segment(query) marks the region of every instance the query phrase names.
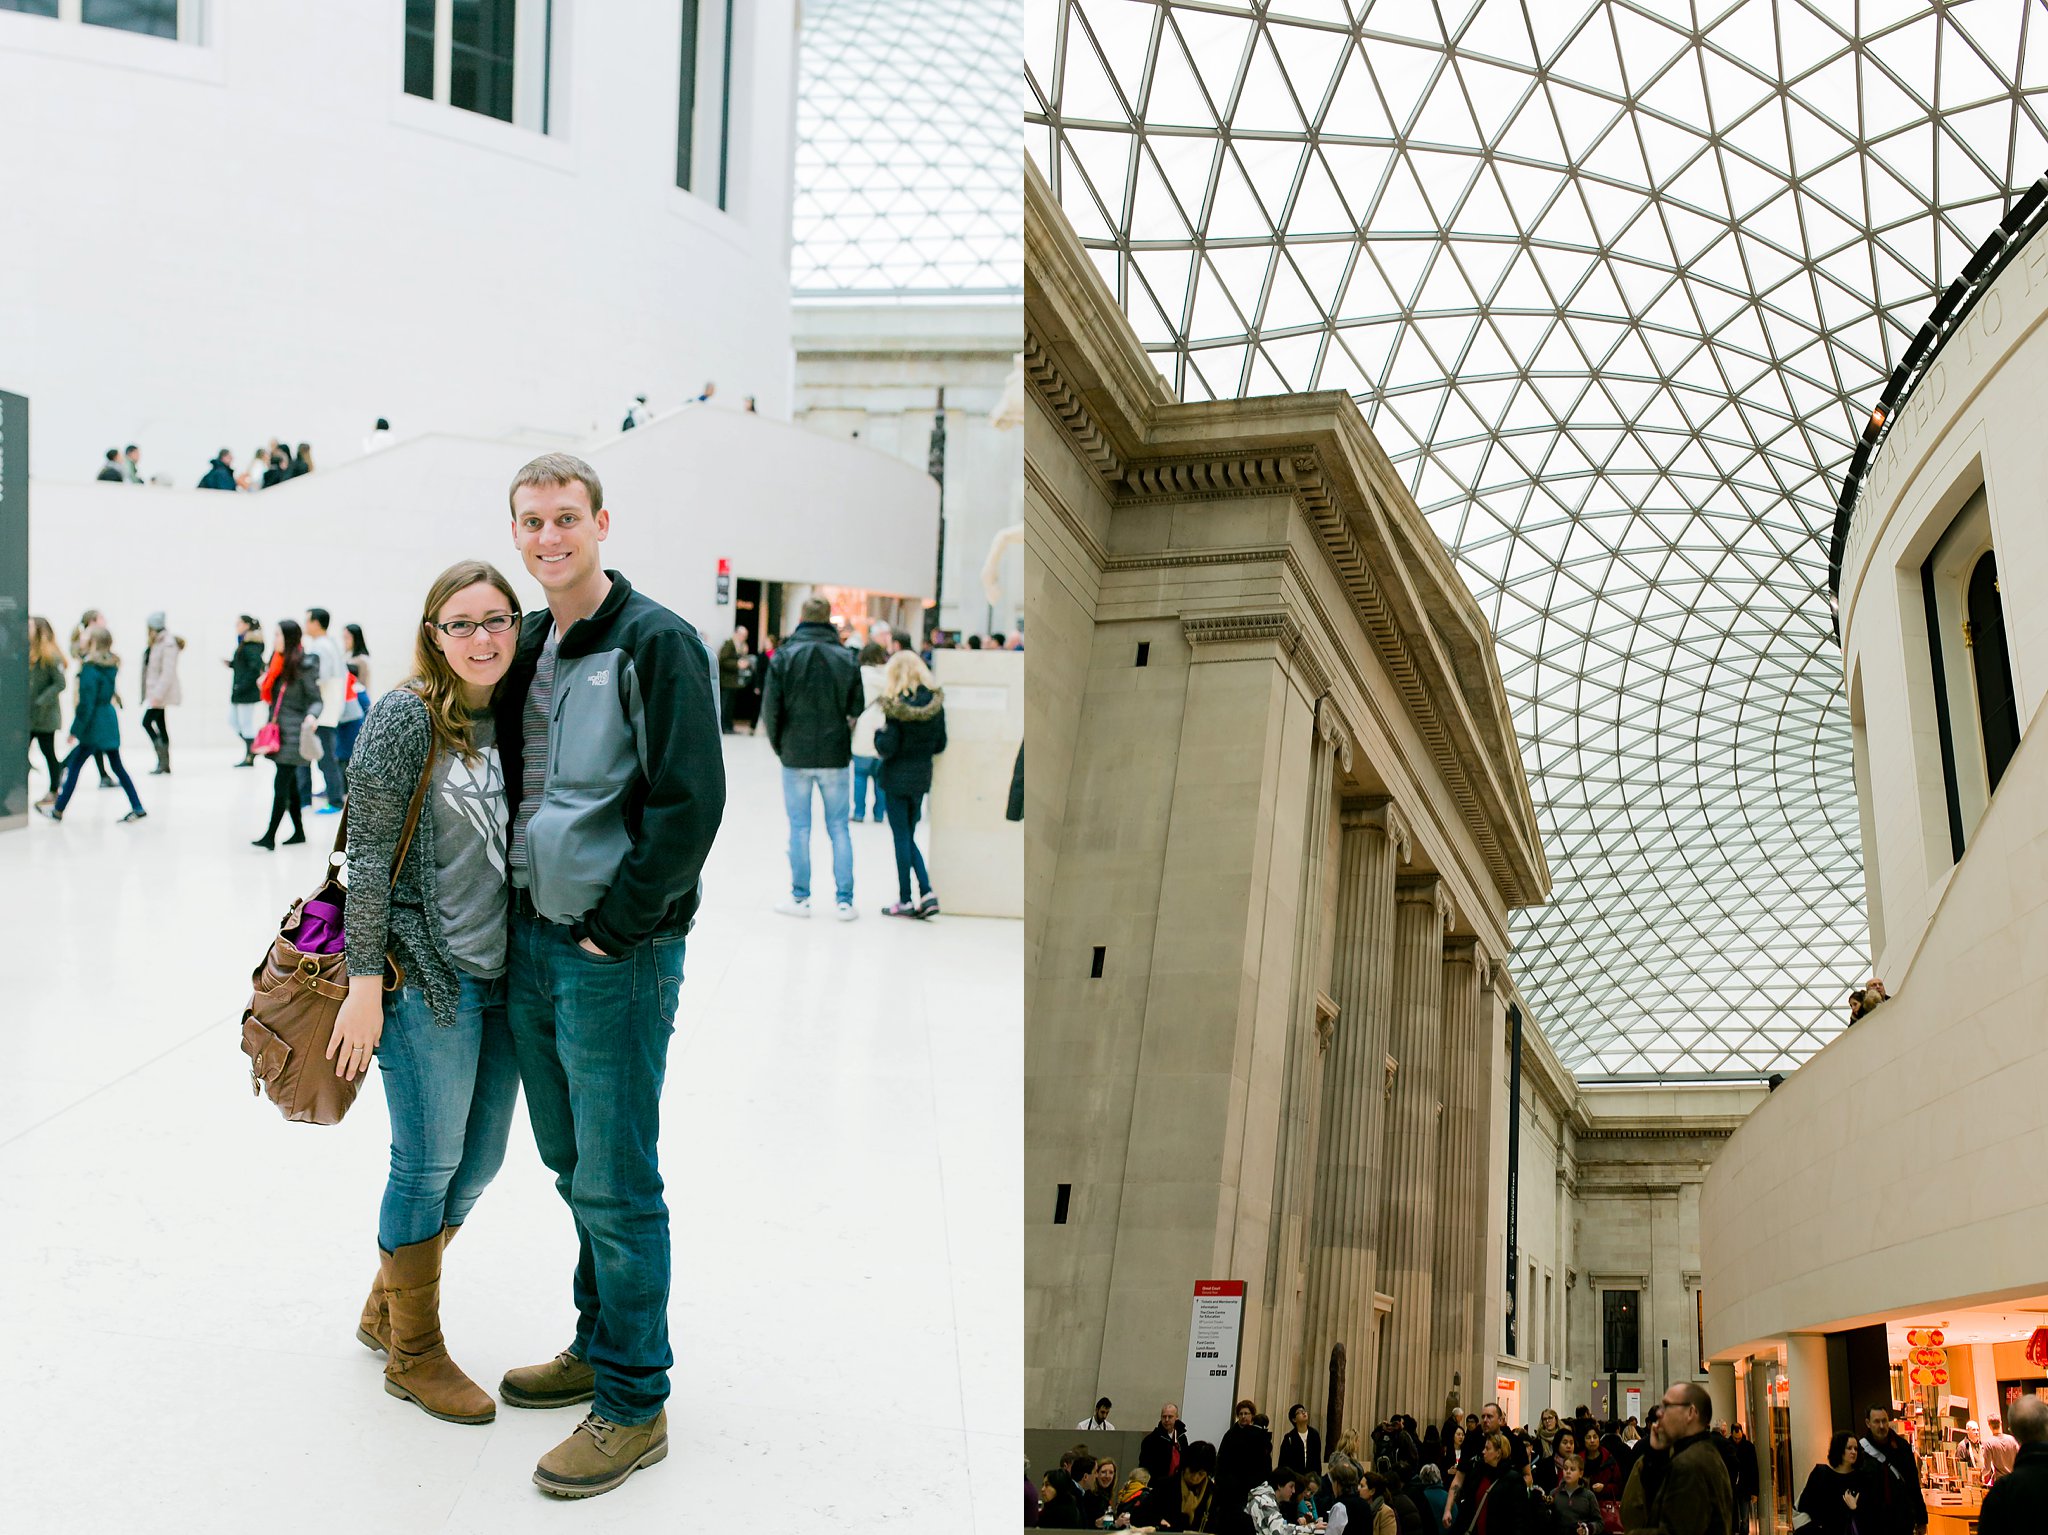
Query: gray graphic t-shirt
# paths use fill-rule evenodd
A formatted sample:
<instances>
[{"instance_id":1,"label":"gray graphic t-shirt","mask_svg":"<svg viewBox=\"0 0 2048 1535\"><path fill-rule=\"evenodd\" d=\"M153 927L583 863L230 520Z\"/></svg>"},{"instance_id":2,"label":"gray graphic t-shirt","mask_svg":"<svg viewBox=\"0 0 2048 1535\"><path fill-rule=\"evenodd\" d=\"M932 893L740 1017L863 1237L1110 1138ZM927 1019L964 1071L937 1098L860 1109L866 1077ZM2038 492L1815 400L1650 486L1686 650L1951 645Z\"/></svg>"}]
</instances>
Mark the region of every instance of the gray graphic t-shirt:
<instances>
[{"instance_id":1,"label":"gray graphic t-shirt","mask_svg":"<svg viewBox=\"0 0 2048 1535\"><path fill-rule=\"evenodd\" d=\"M435 822L437 899L446 943L458 968L483 980L503 975L506 965L507 865L507 795L492 716L488 710L470 716L472 736L480 751L473 763L450 751L438 756L432 795Z\"/></svg>"}]
</instances>

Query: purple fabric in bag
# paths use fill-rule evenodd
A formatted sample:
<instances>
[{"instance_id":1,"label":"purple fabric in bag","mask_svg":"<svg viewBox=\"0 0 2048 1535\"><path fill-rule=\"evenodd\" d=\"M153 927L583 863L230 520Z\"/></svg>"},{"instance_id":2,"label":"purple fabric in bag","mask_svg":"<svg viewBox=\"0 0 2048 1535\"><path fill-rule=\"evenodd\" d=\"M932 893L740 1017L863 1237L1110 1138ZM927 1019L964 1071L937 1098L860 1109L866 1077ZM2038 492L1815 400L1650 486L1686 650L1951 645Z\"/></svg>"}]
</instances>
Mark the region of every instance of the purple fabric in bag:
<instances>
[{"instance_id":1,"label":"purple fabric in bag","mask_svg":"<svg viewBox=\"0 0 2048 1535\"><path fill-rule=\"evenodd\" d=\"M301 912L301 918L294 940L295 947L302 953L332 954L345 951L346 941L342 909L332 903L315 899L306 901Z\"/></svg>"}]
</instances>

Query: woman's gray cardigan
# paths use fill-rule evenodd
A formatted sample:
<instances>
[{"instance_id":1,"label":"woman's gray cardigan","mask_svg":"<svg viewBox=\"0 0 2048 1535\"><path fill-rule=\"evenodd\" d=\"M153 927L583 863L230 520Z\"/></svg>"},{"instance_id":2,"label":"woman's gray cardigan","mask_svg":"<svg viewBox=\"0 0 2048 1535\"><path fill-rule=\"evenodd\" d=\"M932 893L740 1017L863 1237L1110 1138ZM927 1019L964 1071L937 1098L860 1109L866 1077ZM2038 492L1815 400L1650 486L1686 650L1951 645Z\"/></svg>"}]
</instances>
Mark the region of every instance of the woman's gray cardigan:
<instances>
[{"instance_id":1,"label":"woman's gray cardigan","mask_svg":"<svg viewBox=\"0 0 2048 1535\"><path fill-rule=\"evenodd\" d=\"M425 768L433 736L426 704L411 690L399 687L384 695L365 718L349 765L347 805L348 829L347 969L350 976L382 974L386 943L405 970L407 982L423 989L437 1025L453 1025L459 1013L459 973L445 942L436 888L436 838L431 786L395 887L391 883L392 864L410 803Z\"/></svg>"}]
</instances>

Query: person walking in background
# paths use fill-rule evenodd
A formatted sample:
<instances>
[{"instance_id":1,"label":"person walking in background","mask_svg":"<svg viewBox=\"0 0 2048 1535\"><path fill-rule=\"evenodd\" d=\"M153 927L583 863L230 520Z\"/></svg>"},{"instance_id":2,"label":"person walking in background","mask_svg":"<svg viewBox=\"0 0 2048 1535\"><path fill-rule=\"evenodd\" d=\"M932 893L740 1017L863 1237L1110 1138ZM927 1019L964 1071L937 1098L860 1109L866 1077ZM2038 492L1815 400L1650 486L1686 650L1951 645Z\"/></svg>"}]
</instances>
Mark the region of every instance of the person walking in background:
<instances>
[{"instance_id":1,"label":"person walking in background","mask_svg":"<svg viewBox=\"0 0 2048 1535\"><path fill-rule=\"evenodd\" d=\"M863 694L863 707L854 724L852 740L853 790L851 821L862 822L872 788L872 820L879 824L886 819L886 796L878 776L881 762L874 749L874 737L881 721L880 701L888 655L882 645L871 639L860 651L857 658Z\"/></svg>"},{"instance_id":2,"label":"person walking in background","mask_svg":"<svg viewBox=\"0 0 2048 1535\"><path fill-rule=\"evenodd\" d=\"M261 488L269 488L283 482L291 477L289 453L273 439L273 445L266 454L266 466L261 477Z\"/></svg>"},{"instance_id":3,"label":"person walking in background","mask_svg":"<svg viewBox=\"0 0 2048 1535\"><path fill-rule=\"evenodd\" d=\"M884 722L875 734L875 751L882 760L880 782L887 799L887 815L893 837L899 890L897 903L883 909L885 915L926 919L939 913L939 903L914 836L921 803L932 784L932 759L947 747L942 689L937 688L923 662L908 649L891 658L885 671L881 704ZM919 892L913 904L913 874Z\"/></svg>"},{"instance_id":4,"label":"person walking in background","mask_svg":"<svg viewBox=\"0 0 2048 1535\"><path fill-rule=\"evenodd\" d=\"M366 720L350 796L348 988L325 1052L344 1081L366 1072L375 1052L391 1122L391 1158L377 1222L379 1268L359 1320L357 1339L385 1356L386 1390L444 1421L473 1425L494 1420L495 1402L449 1358L438 1315L443 1254L503 1162L518 1095L518 1063L507 1014L508 888L506 870L508 803L491 696L512 665L520 604L505 575L482 561L463 561L442 572L427 591L415 642L414 675L375 704ZM424 802L402 863L394 866L414 798L424 782ZM403 969L404 987L385 990L386 950Z\"/></svg>"},{"instance_id":5,"label":"person walking in background","mask_svg":"<svg viewBox=\"0 0 2048 1535\"><path fill-rule=\"evenodd\" d=\"M721 729L723 734L733 734L735 726L735 708L738 697L756 660L749 647L749 631L743 626L736 626L732 634L720 646L718 655Z\"/></svg>"},{"instance_id":6,"label":"person walking in background","mask_svg":"<svg viewBox=\"0 0 2048 1535\"><path fill-rule=\"evenodd\" d=\"M373 431L363 440L363 451L365 455L380 451L391 444L393 436L388 419L379 416L376 420Z\"/></svg>"},{"instance_id":7,"label":"person walking in background","mask_svg":"<svg viewBox=\"0 0 2048 1535\"><path fill-rule=\"evenodd\" d=\"M1856 1477L1857 1443L1854 1435L1840 1430L1830 1438L1826 1462L1813 1466L1797 1502L1797 1512L1805 1516L1813 1535L1852 1535L1861 1499Z\"/></svg>"},{"instance_id":8,"label":"person walking in background","mask_svg":"<svg viewBox=\"0 0 2048 1535\"><path fill-rule=\"evenodd\" d=\"M292 478L312 473L314 466L311 444L300 442L289 463L289 473Z\"/></svg>"},{"instance_id":9,"label":"person walking in background","mask_svg":"<svg viewBox=\"0 0 2048 1535\"><path fill-rule=\"evenodd\" d=\"M245 747L244 757L237 767L249 767L255 764L254 738L264 719L262 685L265 661L259 623L245 613L236 620L236 641L233 654L222 663L231 669L230 725Z\"/></svg>"},{"instance_id":10,"label":"person walking in background","mask_svg":"<svg viewBox=\"0 0 2048 1535\"><path fill-rule=\"evenodd\" d=\"M62 699L67 663L48 619L31 615L29 630L29 727L32 740L43 755L49 788L37 805L54 805L59 788L62 765L54 750L54 736L62 724Z\"/></svg>"},{"instance_id":11,"label":"person walking in background","mask_svg":"<svg viewBox=\"0 0 2048 1535\"><path fill-rule=\"evenodd\" d=\"M1994 1485L1998 1479L2011 1473L2016 1461L2018 1446L2016 1438L2009 1432L2002 1431L2000 1418L1992 1416L1987 1418L1989 1432L1984 1436L1981 1455L1982 1463L1981 1475L1984 1486Z\"/></svg>"},{"instance_id":12,"label":"person walking in background","mask_svg":"<svg viewBox=\"0 0 2048 1535\"><path fill-rule=\"evenodd\" d=\"M367 646L360 624L351 623L344 626L339 637L346 656L347 675L345 697L335 736L335 747L345 799L349 781L349 771L357 739L371 699L369 662Z\"/></svg>"},{"instance_id":13,"label":"person walking in background","mask_svg":"<svg viewBox=\"0 0 2048 1535\"><path fill-rule=\"evenodd\" d=\"M69 640L69 649L73 660L81 664L77 685L76 699L82 702L84 686L83 664L86 652L86 640L92 628L103 624L103 616L99 610L89 608L84 612L78 625L74 627ZM91 755L99 776L99 788L103 790L115 788L117 784L109 772L103 751L95 750Z\"/></svg>"},{"instance_id":14,"label":"person walking in background","mask_svg":"<svg viewBox=\"0 0 2048 1535\"><path fill-rule=\"evenodd\" d=\"M623 431L635 429L651 419L646 394L636 394L625 413L620 430Z\"/></svg>"},{"instance_id":15,"label":"person walking in background","mask_svg":"<svg viewBox=\"0 0 2048 1535\"><path fill-rule=\"evenodd\" d=\"M1245 1535L1250 1523L1245 1506L1253 1488L1265 1483L1272 1470L1271 1432L1256 1425L1257 1407L1251 1399L1243 1399L1236 1404L1233 1421L1218 1444L1215 1473L1219 1502L1218 1513L1211 1527L1227 1535Z\"/></svg>"},{"instance_id":16,"label":"person walking in background","mask_svg":"<svg viewBox=\"0 0 2048 1535\"><path fill-rule=\"evenodd\" d=\"M61 786L54 803L36 807L49 819L61 822L86 759L102 753L128 798L130 811L120 819L125 823L142 820L147 814L121 758L117 683L119 659L113 652L110 632L102 625L96 625L86 632L80 669L78 706L69 733L73 745L65 762Z\"/></svg>"},{"instance_id":17,"label":"person walking in background","mask_svg":"<svg viewBox=\"0 0 2048 1535\"><path fill-rule=\"evenodd\" d=\"M840 921L854 920L854 866L848 822L848 797L853 721L863 708L862 681L855 660L838 639L826 598L812 597L803 602L799 626L783 641L767 671L761 716L771 747L781 761L784 801L789 827L790 898L774 907L781 915L810 916L810 847L812 794L815 789L821 803L832 854L835 888L835 914Z\"/></svg>"},{"instance_id":18,"label":"person walking in background","mask_svg":"<svg viewBox=\"0 0 2048 1535\"><path fill-rule=\"evenodd\" d=\"M2019 1446L2009 1470L1999 1475L1983 1501L1978 1535L2033 1535L2048 1528L2048 1402L2037 1395L2021 1396L2010 1409L2012 1436Z\"/></svg>"},{"instance_id":19,"label":"person walking in background","mask_svg":"<svg viewBox=\"0 0 2048 1535\"><path fill-rule=\"evenodd\" d=\"M148 639L143 662L143 706L142 725L155 750L156 766L150 770L153 775L170 775L172 768L166 710L183 702L178 667L185 640L168 632L165 613L158 611L148 616Z\"/></svg>"},{"instance_id":20,"label":"person walking in background","mask_svg":"<svg viewBox=\"0 0 2048 1535\"><path fill-rule=\"evenodd\" d=\"M1747 1535L1752 1521L1752 1506L1760 1495L1760 1469L1755 1446L1748 1437L1742 1425L1738 1422L1731 1425L1730 1436L1734 1459L1734 1492L1735 1496L1734 1525L1735 1535Z\"/></svg>"},{"instance_id":21,"label":"person walking in background","mask_svg":"<svg viewBox=\"0 0 2048 1535\"><path fill-rule=\"evenodd\" d=\"M269 719L279 730L271 811L266 831L251 845L274 851L277 831L287 813L294 828L285 845L305 843L300 774L307 766L303 751L303 728L309 717L318 717L323 704L317 680L321 666L317 658L307 653L299 623L289 619L280 620L275 637L276 674L265 694L271 706Z\"/></svg>"},{"instance_id":22,"label":"person walking in background","mask_svg":"<svg viewBox=\"0 0 2048 1535\"><path fill-rule=\"evenodd\" d=\"M1912 1443L1893 1431L1889 1403L1872 1404L1865 1413L1865 1432L1858 1442L1857 1479L1862 1498L1857 1520L1860 1535L1917 1535L1929 1522ZM1666 1436L1673 1437L1667 1423Z\"/></svg>"},{"instance_id":23,"label":"person walking in background","mask_svg":"<svg viewBox=\"0 0 2048 1535\"><path fill-rule=\"evenodd\" d=\"M262 489L264 473L268 467L268 450L260 446L251 451L248 461L248 468L236 476L237 488L248 493Z\"/></svg>"},{"instance_id":24,"label":"person walking in background","mask_svg":"<svg viewBox=\"0 0 2048 1535\"><path fill-rule=\"evenodd\" d=\"M232 466L233 462L230 450L224 446L217 453L204 476L198 483L198 488L231 491L237 489L237 480Z\"/></svg>"},{"instance_id":25,"label":"person walking in background","mask_svg":"<svg viewBox=\"0 0 2048 1535\"><path fill-rule=\"evenodd\" d=\"M110 447L106 452L104 461L96 477L99 482L124 483L127 477L121 465L119 451Z\"/></svg>"},{"instance_id":26,"label":"person walking in background","mask_svg":"<svg viewBox=\"0 0 2048 1535\"><path fill-rule=\"evenodd\" d=\"M305 652L319 662L318 683L322 706L317 734L322 748L320 763L325 804L318 811L319 815L339 812L345 786L336 753L336 734L339 722L346 699L349 675L347 659L339 641L329 632L331 616L327 609L318 607L306 609L303 626ZM301 774L301 800L310 805L312 800L310 764Z\"/></svg>"},{"instance_id":27,"label":"person walking in background","mask_svg":"<svg viewBox=\"0 0 2048 1535\"><path fill-rule=\"evenodd\" d=\"M131 443L124 448L121 467L128 483L139 485L145 483L139 467L139 446Z\"/></svg>"}]
</instances>

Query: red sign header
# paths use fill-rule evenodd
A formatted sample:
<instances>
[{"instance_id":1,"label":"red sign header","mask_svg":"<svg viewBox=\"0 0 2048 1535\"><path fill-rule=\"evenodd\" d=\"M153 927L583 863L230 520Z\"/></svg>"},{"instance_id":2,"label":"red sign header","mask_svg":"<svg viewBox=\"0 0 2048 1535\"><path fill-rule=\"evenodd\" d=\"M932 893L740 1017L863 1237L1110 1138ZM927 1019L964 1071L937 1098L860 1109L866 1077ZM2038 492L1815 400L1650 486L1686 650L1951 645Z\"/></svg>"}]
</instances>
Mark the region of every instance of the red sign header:
<instances>
[{"instance_id":1,"label":"red sign header","mask_svg":"<svg viewBox=\"0 0 2048 1535\"><path fill-rule=\"evenodd\" d=\"M1220 1296L1244 1296L1246 1289L1246 1283L1242 1281L1197 1281L1194 1291L1195 1297Z\"/></svg>"}]
</instances>

